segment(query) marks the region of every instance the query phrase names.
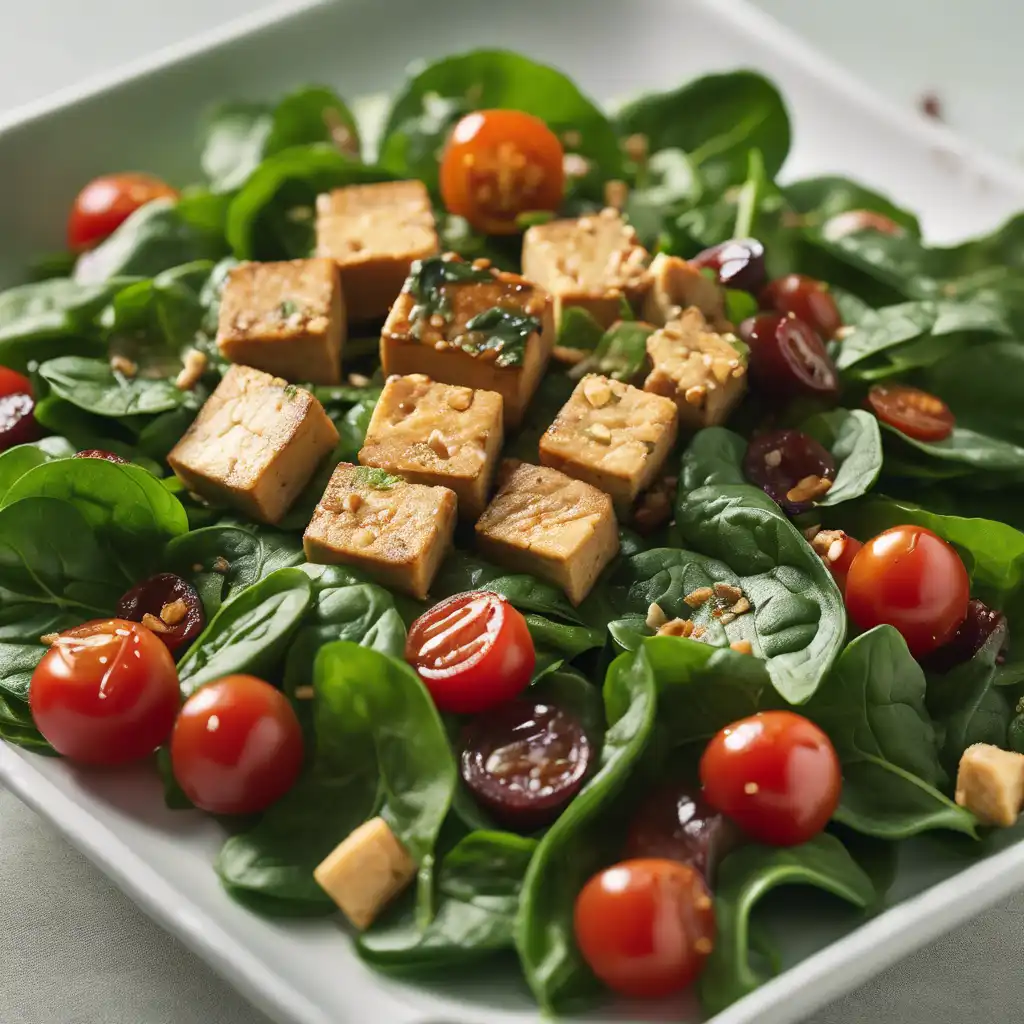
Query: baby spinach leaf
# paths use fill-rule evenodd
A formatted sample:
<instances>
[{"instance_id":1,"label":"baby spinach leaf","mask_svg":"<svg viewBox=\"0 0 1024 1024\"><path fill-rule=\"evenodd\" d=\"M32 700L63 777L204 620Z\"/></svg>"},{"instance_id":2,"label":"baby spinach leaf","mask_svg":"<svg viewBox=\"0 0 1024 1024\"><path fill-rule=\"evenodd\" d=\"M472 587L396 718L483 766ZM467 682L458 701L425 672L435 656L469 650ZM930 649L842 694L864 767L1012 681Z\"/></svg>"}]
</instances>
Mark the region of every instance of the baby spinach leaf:
<instances>
[{"instance_id":1,"label":"baby spinach leaf","mask_svg":"<svg viewBox=\"0 0 1024 1024\"><path fill-rule=\"evenodd\" d=\"M29 685L33 671L48 648L40 643L14 643L0 642L0 697L27 705L29 697ZM31 724L30 716L27 723Z\"/></svg>"},{"instance_id":2,"label":"baby spinach leaf","mask_svg":"<svg viewBox=\"0 0 1024 1024\"><path fill-rule=\"evenodd\" d=\"M595 372L623 381L633 380L643 369L647 358L646 341L655 330L651 325L640 321L619 321L604 333L592 357L575 369L573 376L581 376L585 372Z\"/></svg>"},{"instance_id":3,"label":"baby spinach leaf","mask_svg":"<svg viewBox=\"0 0 1024 1024\"><path fill-rule=\"evenodd\" d=\"M273 674L311 601L312 590L309 578L298 569L284 568L275 571L221 606L179 664L178 671L182 693L186 697L206 683L230 674L246 673L264 677Z\"/></svg>"},{"instance_id":4,"label":"baby spinach leaf","mask_svg":"<svg viewBox=\"0 0 1024 1024\"><path fill-rule=\"evenodd\" d=\"M38 370L57 396L78 407L98 415L115 417L161 413L181 406L186 400L186 392L176 387L171 380L128 377L110 367L108 360L66 356L44 362Z\"/></svg>"},{"instance_id":5,"label":"baby spinach leaf","mask_svg":"<svg viewBox=\"0 0 1024 1024\"><path fill-rule=\"evenodd\" d=\"M865 410L836 409L814 415L800 426L800 430L814 438L830 451L836 463L836 474L832 487L817 504L834 505L862 496L874 486L883 465L882 439L877 419Z\"/></svg>"},{"instance_id":6,"label":"baby spinach leaf","mask_svg":"<svg viewBox=\"0 0 1024 1024\"><path fill-rule=\"evenodd\" d=\"M785 105L776 88L761 75L747 70L730 73L707 75L672 91L641 96L621 109L616 117L616 126L621 134L644 134L647 138L651 152L672 148L682 150L713 192L720 192L729 185L743 183L747 172L749 150L760 150L768 177L774 177L782 166L790 147L790 125Z\"/></svg>"},{"instance_id":7,"label":"baby spinach leaf","mask_svg":"<svg viewBox=\"0 0 1024 1024\"><path fill-rule=\"evenodd\" d=\"M604 634L603 630L580 625L572 625L552 620L538 614L527 614L526 619L535 647L556 651L567 658L572 659L587 651L602 645L604 641Z\"/></svg>"},{"instance_id":8,"label":"baby spinach leaf","mask_svg":"<svg viewBox=\"0 0 1024 1024\"><path fill-rule=\"evenodd\" d=\"M585 351L593 351L601 341L605 330L585 308L574 306L563 309L558 328L557 346Z\"/></svg>"},{"instance_id":9,"label":"baby spinach leaf","mask_svg":"<svg viewBox=\"0 0 1024 1024\"><path fill-rule=\"evenodd\" d=\"M357 124L350 108L331 88L323 85L308 85L284 96L277 104L273 113L271 130L266 143L265 154L269 155L298 146L321 142L330 143L345 154L358 158L360 154L360 142Z\"/></svg>"},{"instance_id":10,"label":"baby spinach leaf","mask_svg":"<svg viewBox=\"0 0 1024 1024\"><path fill-rule=\"evenodd\" d=\"M5 502L5 496L16 481L31 469L48 462L74 454L70 447L60 455L55 455L36 444L22 444L9 449L0 455L0 508Z\"/></svg>"},{"instance_id":11,"label":"baby spinach leaf","mask_svg":"<svg viewBox=\"0 0 1024 1024\"><path fill-rule=\"evenodd\" d=\"M464 837L442 860L437 874L437 913L425 929L418 928L409 907L392 914L360 936L356 946L361 958L379 968L403 971L433 971L445 968L459 968L471 959L513 946L514 924L524 877L538 844L535 839L498 831L475 831Z\"/></svg>"},{"instance_id":12,"label":"baby spinach leaf","mask_svg":"<svg viewBox=\"0 0 1024 1024\"><path fill-rule=\"evenodd\" d=\"M240 101L231 101L219 105L210 112L205 127L201 158L202 169L211 187L218 192L231 191L241 186L252 171L257 167L264 155L264 148L273 124L268 104Z\"/></svg>"},{"instance_id":13,"label":"baby spinach leaf","mask_svg":"<svg viewBox=\"0 0 1024 1024\"><path fill-rule=\"evenodd\" d=\"M653 250L666 237L666 227L684 211L700 200L703 186L695 169L682 149L666 148L653 153L648 159L642 175L638 174L636 184L627 197L624 213L629 222L636 230L643 245Z\"/></svg>"},{"instance_id":14,"label":"baby spinach leaf","mask_svg":"<svg viewBox=\"0 0 1024 1024\"><path fill-rule=\"evenodd\" d=\"M868 211L882 214L901 226L910 234L916 237L921 234L917 219L912 213L897 206L884 196L849 179L838 176L822 176L793 182L783 188L787 200L797 212L803 215L803 226L821 228L829 219L847 211Z\"/></svg>"},{"instance_id":15,"label":"baby spinach leaf","mask_svg":"<svg viewBox=\"0 0 1024 1024\"><path fill-rule=\"evenodd\" d=\"M1024 447L1012 443L993 436L982 434L963 426L956 425L949 436L939 441L926 441L913 438L886 424L882 424L887 437L892 440L894 449L898 452L907 452L911 458L927 463L933 461L965 474L971 473L976 470L986 473L1005 473L1011 476L1024 476Z\"/></svg>"},{"instance_id":16,"label":"baby spinach leaf","mask_svg":"<svg viewBox=\"0 0 1024 1024\"><path fill-rule=\"evenodd\" d=\"M835 895L863 911L874 903L875 891L869 877L834 836L822 834L802 845L786 848L775 848L752 844L733 852L724 859L719 870L715 896L717 934L713 951L697 983L701 1002L706 1012L714 1015L770 979L750 962L752 913L759 900L770 890L782 885L801 884L813 886Z\"/></svg>"}]
</instances>

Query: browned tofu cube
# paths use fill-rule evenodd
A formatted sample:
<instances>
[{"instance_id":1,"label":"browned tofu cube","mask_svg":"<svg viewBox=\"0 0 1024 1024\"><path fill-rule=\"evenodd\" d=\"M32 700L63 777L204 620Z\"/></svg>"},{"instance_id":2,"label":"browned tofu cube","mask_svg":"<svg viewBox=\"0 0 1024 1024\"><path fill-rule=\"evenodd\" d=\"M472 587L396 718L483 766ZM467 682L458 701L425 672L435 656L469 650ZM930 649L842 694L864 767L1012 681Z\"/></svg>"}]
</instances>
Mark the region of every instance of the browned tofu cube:
<instances>
[{"instance_id":1,"label":"browned tofu cube","mask_svg":"<svg viewBox=\"0 0 1024 1024\"><path fill-rule=\"evenodd\" d=\"M304 534L303 545L308 562L323 564L348 564L364 570L383 585L409 594L421 600L426 598L433 578L451 544L456 520L457 501L455 493L446 487L432 487L411 483L376 468L339 464Z\"/></svg>"},{"instance_id":2,"label":"browned tofu cube","mask_svg":"<svg viewBox=\"0 0 1024 1024\"><path fill-rule=\"evenodd\" d=\"M975 815L983 825L1010 827L1016 823L1024 800L1024 755L1004 750L988 744L978 743L968 747L962 755L956 781L955 802Z\"/></svg>"},{"instance_id":3,"label":"browned tofu cube","mask_svg":"<svg viewBox=\"0 0 1024 1024\"><path fill-rule=\"evenodd\" d=\"M506 426L518 426L549 360L554 341L551 300L545 291L518 275L468 264L451 255L422 261L413 270L384 325L381 342L381 358L385 374L410 375L418 372L440 382L501 394Z\"/></svg>"},{"instance_id":4,"label":"browned tofu cube","mask_svg":"<svg viewBox=\"0 0 1024 1024\"><path fill-rule=\"evenodd\" d=\"M499 491L476 525L478 546L485 556L515 572L529 573L550 581L563 589L571 602L576 606L586 597L602 570L619 551L618 526L610 497L595 487L550 468L522 463L506 472Z\"/></svg>"},{"instance_id":5,"label":"browned tofu cube","mask_svg":"<svg viewBox=\"0 0 1024 1024\"><path fill-rule=\"evenodd\" d=\"M384 319L400 290L413 262L438 252L439 245L429 193L422 182L414 180L350 186L319 196L317 200L316 255L333 259L339 266L350 322Z\"/></svg>"},{"instance_id":6,"label":"browned tofu cube","mask_svg":"<svg viewBox=\"0 0 1024 1024\"><path fill-rule=\"evenodd\" d=\"M389 377L372 416L359 458L361 465L380 468L420 484L449 487L457 495L459 516L476 521L486 505L503 441L503 402L500 394L434 382L422 374Z\"/></svg>"},{"instance_id":7,"label":"browned tofu cube","mask_svg":"<svg viewBox=\"0 0 1024 1024\"><path fill-rule=\"evenodd\" d=\"M532 226L525 232L522 253L523 275L549 291L554 299L555 322L560 325L563 310L572 306L583 307L606 329L623 316L623 300L631 304L640 302L651 284L647 271L648 253L639 243L635 230L623 221L618 211L609 208L596 215Z\"/></svg>"},{"instance_id":8,"label":"browned tofu cube","mask_svg":"<svg viewBox=\"0 0 1024 1024\"><path fill-rule=\"evenodd\" d=\"M745 363L730 341L731 335L721 335L711 330L699 309L690 306L681 317L652 334L647 340L647 352L654 367L644 383L644 391L665 396L676 402L682 425L694 429L723 423L745 393L747 380Z\"/></svg>"},{"instance_id":9,"label":"browned tofu cube","mask_svg":"<svg viewBox=\"0 0 1024 1024\"><path fill-rule=\"evenodd\" d=\"M644 299L641 318L657 326L663 326L680 318L688 307L695 306L701 311L710 325L719 333L730 331L732 327L725 315L724 291L716 282L686 260L660 252L650 264L651 287Z\"/></svg>"},{"instance_id":10,"label":"browned tofu cube","mask_svg":"<svg viewBox=\"0 0 1024 1024\"><path fill-rule=\"evenodd\" d=\"M317 399L311 393L254 368L233 364L167 459L172 469L188 489L214 502L228 504L254 519L271 524L279 522L324 459L338 443L338 432Z\"/></svg>"},{"instance_id":11,"label":"browned tofu cube","mask_svg":"<svg viewBox=\"0 0 1024 1024\"><path fill-rule=\"evenodd\" d=\"M244 263L232 269L226 281L220 306L217 343L225 359L259 369L294 382L333 384L340 382L342 349L346 334L345 312L338 271L332 261L325 258L263 263Z\"/></svg>"},{"instance_id":12,"label":"browned tofu cube","mask_svg":"<svg viewBox=\"0 0 1024 1024\"><path fill-rule=\"evenodd\" d=\"M540 462L599 488L611 496L619 516L626 517L640 492L651 485L670 453L677 437L678 416L675 404L671 399L645 392L630 385L597 375L587 375L581 381L539 442Z\"/></svg>"}]
</instances>

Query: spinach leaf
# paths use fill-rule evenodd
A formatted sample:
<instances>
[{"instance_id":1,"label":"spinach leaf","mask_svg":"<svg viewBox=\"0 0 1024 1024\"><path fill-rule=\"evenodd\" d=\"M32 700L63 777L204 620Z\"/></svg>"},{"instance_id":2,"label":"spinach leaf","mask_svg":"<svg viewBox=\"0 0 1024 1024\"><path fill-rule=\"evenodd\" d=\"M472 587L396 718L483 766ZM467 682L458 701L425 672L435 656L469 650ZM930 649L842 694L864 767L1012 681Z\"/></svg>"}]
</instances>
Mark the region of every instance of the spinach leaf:
<instances>
[{"instance_id":1,"label":"spinach leaf","mask_svg":"<svg viewBox=\"0 0 1024 1024\"><path fill-rule=\"evenodd\" d=\"M443 858L437 874L437 914L424 930L417 927L410 909L389 916L358 937L357 949L361 957L378 968L407 971L432 971L444 968L459 968L471 959L513 946L515 920L524 877L537 846L537 840L499 831L474 831L458 842Z\"/></svg>"},{"instance_id":2,"label":"spinach leaf","mask_svg":"<svg viewBox=\"0 0 1024 1024\"><path fill-rule=\"evenodd\" d=\"M923 672L908 650L905 642L893 627L882 625L854 639L843 652L820 689L801 711L825 730L835 746L843 765L844 784L835 819L859 832L885 839L905 838L930 829L947 829L975 835L975 819L937 789L947 780L939 761L935 728L925 705L926 684Z\"/></svg>"},{"instance_id":3,"label":"spinach leaf","mask_svg":"<svg viewBox=\"0 0 1024 1024\"><path fill-rule=\"evenodd\" d=\"M904 457L930 464L937 463L943 468L961 474L969 474L976 470L986 473L1005 473L1011 476L1024 476L1024 447L957 425L948 437L940 441L926 441L913 438L886 424L881 424L896 451L907 453Z\"/></svg>"},{"instance_id":4,"label":"spinach leaf","mask_svg":"<svg viewBox=\"0 0 1024 1024\"><path fill-rule=\"evenodd\" d=\"M647 358L646 341L654 331L652 325L639 321L619 321L604 333L592 357L575 369L573 376L581 376L585 372L595 372L624 381L633 380L643 369Z\"/></svg>"},{"instance_id":5,"label":"spinach leaf","mask_svg":"<svg viewBox=\"0 0 1024 1024\"><path fill-rule=\"evenodd\" d=\"M543 1010L548 1014L592 993L597 984L576 947L573 931L573 910L576 896L591 874L614 856L620 821L630 811L630 800L624 790L651 737L655 721L656 699L653 672L645 650L619 656L610 667L605 685L620 694L616 704L623 716L609 723L597 771L540 842L525 877L515 929L516 946L527 981Z\"/></svg>"},{"instance_id":6,"label":"spinach leaf","mask_svg":"<svg viewBox=\"0 0 1024 1024\"><path fill-rule=\"evenodd\" d=\"M31 469L48 462L75 454L70 445L59 456L36 444L22 444L9 449L0 455L0 508L5 502L5 496L16 481Z\"/></svg>"},{"instance_id":7,"label":"spinach leaf","mask_svg":"<svg viewBox=\"0 0 1024 1024\"><path fill-rule=\"evenodd\" d=\"M817 504L828 506L835 505L862 496L873 487L883 466L882 438L877 419L865 410L836 409L814 415L800 426L800 430L814 438L830 451L836 463L836 474L832 487Z\"/></svg>"},{"instance_id":8,"label":"spinach leaf","mask_svg":"<svg viewBox=\"0 0 1024 1024\"><path fill-rule=\"evenodd\" d=\"M746 846L725 857L720 867L715 894L717 933L714 949L697 984L702 1005L708 1014L718 1013L768 980L767 976L750 963L751 915L757 903L768 891L781 885L802 884L816 887L832 894L862 910L868 909L874 902L875 890L869 877L834 836L822 834L802 845L785 849L753 845Z\"/></svg>"},{"instance_id":9,"label":"spinach leaf","mask_svg":"<svg viewBox=\"0 0 1024 1024\"><path fill-rule=\"evenodd\" d=\"M247 673L263 677L272 676L311 601L312 589L308 576L295 568L284 568L277 570L221 606L179 664L178 671L182 693L186 697L206 683L233 673Z\"/></svg>"},{"instance_id":10,"label":"spinach leaf","mask_svg":"<svg viewBox=\"0 0 1024 1024\"><path fill-rule=\"evenodd\" d=\"M621 177L621 157L615 133L603 112L560 71L505 50L478 50L437 60L416 73L398 93L389 112L380 145L379 163L397 176L419 178L433 191L437 191L438 153L455 121L472 110L504 108L521 110L542 119L558 135L571 131L578 140L571 149L594 163L604 178Z\"/></svg>"},{"instance_id":11,"label":"spinach leaf","mask_svg":"<svg viewBox=\"0 0 1024 1024\"><path fill-rule=\"evenodd\" d=\"M535 647L556 651L570 660L587 651L602 645L604 641L604 632L600 629L557 622L537 614L527 614L526 619Z\"/></svg>"},{"instance_id":12,"label":"spinach leaf","mask_svg":"<svg viewBox=\"0 0 1024 1024\"><path fill-rule=\"evenodd\" d=\"M629 222L636 230L644 246L652 250L657 246L664 247L662 243L666 236L666 226L700 199L703 185L688 157L681 149L667 148L653 153L647 161L642 174L636 173L636 184L627 197L624 213Z\"/></svg>"},{"instance_id":13,"label":"spinach leaf","mask_svg":"<svg viewBox=\"0 0 1024 1024\"><path fill-rule=\"evenodd\" d=\"M231 191L241 186L263 157L265 144L272 128L272 118L267 104L253 102L231 101L219 105L210 112L205 127L201 158L202 169L212 189L219 192Z\"/></svg>"},{"instance_id":14,"label":"spinach leaf","mask_svg":"<svg viewBox=\"0 0 1024 1024\"><path fill-rule=\"evenodd\" d=\"M737 71L732 73L707 75L672 91L642 96L620 109L615 124L621 134L644 134L647 138L651 152L672 148L684 151L711 191L720 192L729 185L743 183L748 169L748 154L751 149L760 150L768 177L774 177L782 166L790 147L790 125L785 105L776 88L761 75L748 71Z\"/></svg>"},{"instance_id":15,"label":"spinach leaf","mask_svg":"<svg viewBox=\"0 0 1024 1024\"><path fill-rule=\"evenodd\" d=\"M919 237L920 230L917 219L913 214L897 206L884 196L871 190L856 182L839 176L822 176L793 182L784 187L784 195L792 207L802 215L802 226L820 228L831 218L848 211L868 211L882 214L895 222L913 236Z\"/></svg>"},{"instance_id":16,"label":"spinach leaf","mask_svg":"<svg viewBox=\"0 0 1024 1024\"><path fill-rule=\"evenodd\" d=\"M604 336L605 330L586 309L576 306L569 306L563 310L558 327L556 346L584 351L594 351Z\"/></svg>"},{"instance_id":17,"label":"spinach leaf","mask_svg":"<svg viewBox=\"0 0 1024 1024\"><path fill-rule=\"evenodd\" d=\"M115 417L161 413L181 406L186 399L186 392L176 387L172 380L137 377L127 377L112 368L107 360L74 356L66 356L44 362L39 371L58 397L82 409L100 415Z\"/></svg>"},{"instance_id":18,"label":"spinach leaf","mask_svg":"<svg viewBox=\"0 0 1024 1024\"><path fill-rule=\"evenodd\" d=\"M36 666L48 649L45 645L38 643L12 643L0 642L0 697L27 705L29 697L29 687L32 674ZM27 723L31 724L30 716Z\"/></svg>"}]
</instances>

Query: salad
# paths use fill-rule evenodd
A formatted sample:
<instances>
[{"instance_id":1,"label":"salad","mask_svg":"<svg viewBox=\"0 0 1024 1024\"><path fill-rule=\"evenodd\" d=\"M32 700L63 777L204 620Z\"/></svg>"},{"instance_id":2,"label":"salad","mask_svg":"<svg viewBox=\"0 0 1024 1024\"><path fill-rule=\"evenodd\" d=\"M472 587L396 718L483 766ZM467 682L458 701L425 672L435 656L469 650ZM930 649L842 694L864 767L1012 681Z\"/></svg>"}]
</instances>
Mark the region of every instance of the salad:
<instances>
[{"instance_id":1,"label":"salad","mask_svg":"<svg viewBox=\"0 0 1024 1024\"><path fill-rule=\"evenodd\" d=\"M895 851L922 833L984 854L1024 804L1024 666L1011 639L1024 612L1024 435L1015 383L1024 364L1024 218L950 249L927 245L911 212L843 177L777 182L791 139L785 104L771 83L748 70L714 75L603 112L558 71L507 51L473 51L415 69L398 90L374 145L333 90L311 85L272 103L227 102L202 124L202 182L185 186L135 172L88 182L70 209L67 253L40 259L26 282L0 294L0 739L86 764L152 763L171 807L218 815L226 839L213 868L231 896L261 916L338 916L369 965L429 979L510 950L543 1009L567 1012L597 997L673 997L692 986L712 1014L764 983L777 963L771 938L750 916L776 885L801 885L866 917L885 906Z\"/></svg>"}]
</instances>

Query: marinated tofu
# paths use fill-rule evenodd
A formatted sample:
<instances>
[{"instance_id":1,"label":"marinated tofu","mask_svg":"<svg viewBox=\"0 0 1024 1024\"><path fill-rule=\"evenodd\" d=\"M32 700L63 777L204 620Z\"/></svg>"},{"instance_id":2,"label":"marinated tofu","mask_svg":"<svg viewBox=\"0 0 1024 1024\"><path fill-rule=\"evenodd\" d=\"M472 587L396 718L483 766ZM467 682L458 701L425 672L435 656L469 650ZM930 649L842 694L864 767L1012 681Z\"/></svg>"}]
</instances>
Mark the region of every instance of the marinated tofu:
<instances>
[{"instance_id":1,"label":"marinated tofu","mask_svg":"<svg viewBox=\"0 0 1024 1024\"><path fill-rule=\"evenodd\" d=\"M424 485L449 487L457 495L459 516L475 521L485 509L503 441L503 401L499 393L439 383L421 374L389 377L373 413L359 458L361 465L379 468Z\"/></svg>"},{"instance_id":2,"label":"marinated tofu","mask_svg":"<svg viewBox=\"0 0 1024 1024\"><path fill-rule=\"evenodd\" d=\"M484 260L471 265L450 254L416 263L385 323L381 341L381 357L385 375L423 374L437 381L502 395L505 427L518 427L548 362L555 338L550 298L546 292L519 275L497 271Z\"/></svg>"},{"instance_id":3,"label":"marinated tofu","mask_svg":"<svg viewBox=\"0 0 1024 1024\"><path fill-rule=\"evenodd\" d=\"M231 270L226 281L220 306L217 343L222 355L231 362L253 367L294 382L336 384L341 379L341 355L346 335L345 309L338 270L332 261L325 259L308 259L281 262L243 263Z\"/></svg>"},{"instance_id":4,"label":"marinated tofu","mask_svg":"<svg viewBox=\"0 0 1024 1024\"><path fill-rule=\"evenodd\" d=\"M956 782L955 802L975 815L982 824L991 826L1010 827L1016 823L1024 801L1024 755L1004 750L988 744L978 743L967 748L961 758Z\"/></svg>"},{"instance_id":5,"label":"marinated tofu","mask_svg":"<svg viewBox=\"0 0 1024 1024\"><path fill-rule=\"evenodd\" d=\"M429 193L422 182L414 180L349 186L319 196L317 200L316 255L333 259L339 267L350 321L354 322L383 319L400 291L413 262L439 252L439 243Z\"/></svg>"},{"instance_id":6,"label":"marinated tofu","mask_svg":"<svg viewBox=\"0 0 1024 1024\"><path fill-rule=\"evenodd\" d=\"M681 318L673 321L651 335L647 341L647 353L654 367L644 383L644 391L669 397L677 404L681 425L694 429L723 423L745 393L747 380L745 364L738 351L730 342L731 335L717 333L710 328L700 310L694 306L684 311Z\"/></svg>"},{"instance_id":7,"label":"marinated tofu","mask_svg":"<svg viewBox=\"0 0 1024 1024\"><path fill-rule=\"evenodd\" d=\"M233 364L167 459L172 469L188 489L216 503L224 503L261 522L275 524L281 520L322 461L336 446L339 434L317 399L310 393L262 371Z\"/></svg>"},{"instance_id":8,"label":"marinated tofu","mask_svg":"<svg viewBox=\"0 0 1024 1024\"><path fill-rule=\"evenodd\" d=\"M410 483L381 469L342 463L336 468L302 540L307 560L319 564L348 564L364 570L382 584L423 600L451 543L456 521L457 501L455 493L447 488Z\"/></svg>"},{"instance_id":9,"label":"marinated tofu","mask_svg":"<svg viewBox=\"0 0 1024 1024\"><path fill-rule=\"evenodd\" d=\"M678 257L660 253L655 257L650 266L651 286L643 301L642 318L657 326L663 326L681 317L687 308L694 306L699 309L713 329L720 332L732 330L725 313L724 291L717 283L687 261Z\"/></svg>"},{"instance_id":10,"label":"marinated tofu","mask_svg":"<svg viewBox=\"0 0 1024 1024\"><path fill-rule=\"evenodd\" d=\"M599 488L612 497L618 516L626 517L638 495L653 482L671 451L677 437L678 413L672 400L599 375L586 375L539 442L540 462Z\"/></svg>"},{"instance_id":11,"label":"marinated tofu","mask_svg":"<svg viewBox=\"0 0 1024 1024\"><path fill-rule=\"evenodd\" d=\"M574 605L581 603L604 568L618 552L618 527L610 496L591 485L550 468L523 463L505 468L499 491L476 525L478 545L484 556L514 571L536 575L561 587Z\"/></svg>"},{"instance_id":12,"label":"marinated tofu","mask_svg":"<svg viewBox=\"0 0 1024 1024\"><path fill-rule=\"evenodd\" d=\"M559 220L530 227L524 235L522 259L523 275L549 291L553 297L555 322L561 324L563 310L574 306L584 308L605 329L623 317L623 301L638 305L651 284L647 268L649 255L639 242L635 230L624 222L618 211L608 207L600 213L575 219Z\"/></svg>"}]
</instances>

